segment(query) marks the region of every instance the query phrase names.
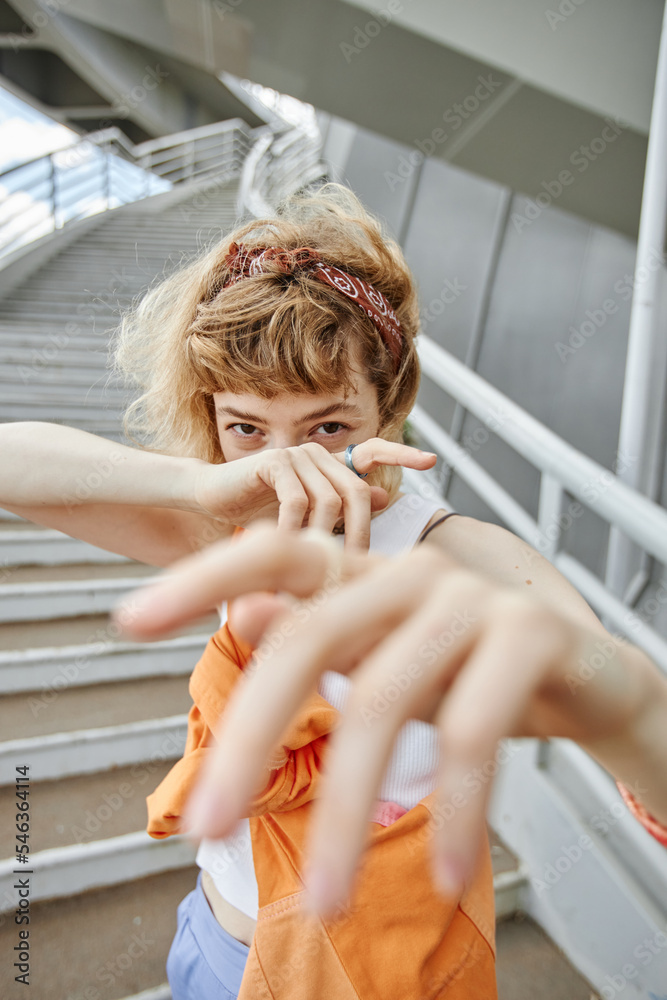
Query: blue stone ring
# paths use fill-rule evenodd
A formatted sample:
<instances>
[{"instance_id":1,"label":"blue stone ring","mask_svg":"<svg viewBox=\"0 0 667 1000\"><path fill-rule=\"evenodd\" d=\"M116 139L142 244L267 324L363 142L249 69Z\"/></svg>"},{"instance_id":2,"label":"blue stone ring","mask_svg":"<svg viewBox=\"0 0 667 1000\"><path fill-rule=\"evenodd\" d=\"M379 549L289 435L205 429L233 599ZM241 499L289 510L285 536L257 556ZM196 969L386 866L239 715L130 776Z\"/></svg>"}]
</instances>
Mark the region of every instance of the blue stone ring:
<instances>
[{"instance_id":1,"label":"blue stone ring","mask_svg":"<svg viewBox=\"0 0 667 1000\"><path fill-rule=\"evenodd\" d=\"M351 455L352 455L352 451L356 445L351 443L346 449L344 457L346 466L352 471L360 478L366 478L369 473L363 474L359 473L354 466Z\"/></svg>"}]
</instances>

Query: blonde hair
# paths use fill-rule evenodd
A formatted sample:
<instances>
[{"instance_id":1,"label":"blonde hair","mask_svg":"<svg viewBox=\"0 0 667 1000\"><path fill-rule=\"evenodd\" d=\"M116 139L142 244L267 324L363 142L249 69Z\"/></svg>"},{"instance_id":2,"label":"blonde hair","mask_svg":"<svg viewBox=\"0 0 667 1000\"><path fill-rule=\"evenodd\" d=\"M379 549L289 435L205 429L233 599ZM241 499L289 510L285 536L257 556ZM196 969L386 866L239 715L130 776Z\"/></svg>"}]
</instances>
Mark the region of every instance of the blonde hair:
<instances>
[{"instance_id":1,"label":"blonde hair","mask_svg":"<svg viewBox=\"0 0 667 1000\"><path fill-rule=\"evenodd\" d=\"M213 392L249 392L269 399L283 392L331 393L352 390L352 367L357 368L377 390L381 438L401 442L404 423L416 398L420 376L415 341L419 322L418 299L414 280L398 245L348 188L329 182L316 192L294 195L279 206L275 217L245 223L147 293L124 318L113 346L115 371L141 391L124 413L124 434L141 448L218 463L224 461L216 425ZM225 261L231 242L242 242L246 247L279 246L290 249L306 246L319 250L322 260L368 281L385 295L401 324L404 341L399 371L395 374L392 356L370 318L343 294L306 274L283 275L278 264L265 263L266 272L246 278L227 288L222 287L229 274ZM393 500L400 486L401 468L385 466L370 473L366 483L385 487Z\"/></svg>"}]
</instances>

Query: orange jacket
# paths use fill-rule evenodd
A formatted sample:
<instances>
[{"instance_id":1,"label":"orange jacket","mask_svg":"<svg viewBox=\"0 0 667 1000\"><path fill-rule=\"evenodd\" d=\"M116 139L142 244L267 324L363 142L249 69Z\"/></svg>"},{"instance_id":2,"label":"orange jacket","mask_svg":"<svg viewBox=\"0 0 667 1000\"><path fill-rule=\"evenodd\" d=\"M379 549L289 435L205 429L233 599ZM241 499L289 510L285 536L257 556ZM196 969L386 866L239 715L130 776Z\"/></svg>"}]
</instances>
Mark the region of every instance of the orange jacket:
<instances>
[{"instance_id":1,"label":"orange jacket","mask_svg":"<svg viewBox=\"0 0 667 1000\"><path fill-rule=\"evenodd\" d=\"M317 692L311 696L283 738L284 762L272 770L264 790L251 802L250 829L259 894L258 920L238 1000L432 1000L446 995L448 1000L496 1000L494 895L490 853L486 845L476 877L461 899L445 899L431 886L429 823L436 807L433 793L388 826L370 823L369 842L348 906L328 921L300 916L299 905L304 888L301 876L311 801L316 795L328 734L336 727L340 714ZM212 636L191 677L190 690L195 705L191 708L185 754L148 799L149 815L148 833L157 838L178 832L182 810L230 693L253 650L224 626Z\"/></svg>"}]
</instances>

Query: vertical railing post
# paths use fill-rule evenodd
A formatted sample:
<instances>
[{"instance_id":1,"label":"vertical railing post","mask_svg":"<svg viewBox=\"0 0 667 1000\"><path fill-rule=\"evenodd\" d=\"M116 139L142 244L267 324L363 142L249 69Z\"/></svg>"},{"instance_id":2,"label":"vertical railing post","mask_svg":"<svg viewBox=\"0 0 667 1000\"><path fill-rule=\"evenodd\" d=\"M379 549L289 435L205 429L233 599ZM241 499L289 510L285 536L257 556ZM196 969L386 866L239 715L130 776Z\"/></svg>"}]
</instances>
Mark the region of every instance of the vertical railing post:
<instances>
[{"instance_id":1,"label":"vertical railing post","mask_svg":"<svg viewBox=\"0 0 667 1000\"><path fill-rule=\"evenodd\" d=\"M664 378L665 363L657 364L660 357L660 339L665 335L658 327L658 306L664 266L665 240L667 220L667 8L664 12L652 107L640 218L618 448L618 465L615 471L619 478L652 499L656 499L660 486L657 470L661 460L661 437L665 416ZM646 560L641 552L613 525L609 535L605 583L620 598L630 599L631 592L636 595L646 581ZM662 401L656 412L655 396Z\"/></svg>"},{"instance_id":2,"label":"vertical railing post","mask_svg":"<svg viewBox=\"0 0 667 1000\"><path fill-rule=\"evenodd\" d=\"M106 210L109 210L110 206L111 187L110 166L110 161L109 146L105 143L102 148L103 164L103 170L104 196Z\"/></svg>"},{"instance_id":3,"label":"vertical railing post","mask_svg":"<svg viewBox=\"0 0 667 1000\"><path fill-rule=\"evenodd\" d=\"M548 560L553 560L558 550L561 532L560 520L563 490L562 484L553 476L546 472L542 472L540 483L538 518L539 538L535 540L535 546Z\"/></svg>"},{"instance_id":4,"label":"vertical railing post","mask_svg":"<svg viewBox=\"0 0 667 1000\"><path fill-rule=\"evenodd\" d=\"M49 198L50 206L50 213L53 218L53 229L58 228L57 211L57 201L56 172L55 154L51 153L49 157L50 181L50 194Z\"/></svg>"}]
</instances>

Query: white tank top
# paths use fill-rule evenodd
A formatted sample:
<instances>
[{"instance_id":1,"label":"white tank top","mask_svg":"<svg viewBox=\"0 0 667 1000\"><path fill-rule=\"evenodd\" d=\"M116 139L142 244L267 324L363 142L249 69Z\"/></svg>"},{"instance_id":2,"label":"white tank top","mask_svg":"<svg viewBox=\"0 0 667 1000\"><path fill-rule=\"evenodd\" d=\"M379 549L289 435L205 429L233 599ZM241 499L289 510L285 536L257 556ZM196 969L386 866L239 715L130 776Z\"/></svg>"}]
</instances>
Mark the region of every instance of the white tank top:
<instances>
[{"instance_id":1,"label":"white tank top","mask_svg":"<svg viewBox=\"0 0 667 1000\"><path fill-rule=\"evenodd\" d=\"M436 787L439 754L438 731L432 724L412 719L407 721L399 731L378 798L384 801L394 802L406 809L411 809ZM254 919L258 912L258 890L253 861L249 821L242 818L231 835L223 839L202 839L196 858L197 865L209 873L221 895L230 903ZM443 500L428 500L415 493L404 493L387 509L370 520L370 549L391 556L413 547L427 524L438 509L448 513L451 508ZM318 682L318 692L334 707L342 711L351 683L348 676L327 670ZM226 619L226 605L222 606L221 625ZM343 535L332 536L343 546Z\"/></svg>"}]
</instances>

